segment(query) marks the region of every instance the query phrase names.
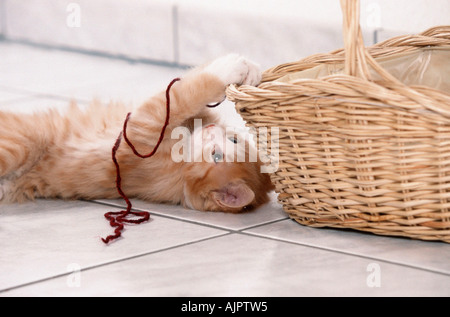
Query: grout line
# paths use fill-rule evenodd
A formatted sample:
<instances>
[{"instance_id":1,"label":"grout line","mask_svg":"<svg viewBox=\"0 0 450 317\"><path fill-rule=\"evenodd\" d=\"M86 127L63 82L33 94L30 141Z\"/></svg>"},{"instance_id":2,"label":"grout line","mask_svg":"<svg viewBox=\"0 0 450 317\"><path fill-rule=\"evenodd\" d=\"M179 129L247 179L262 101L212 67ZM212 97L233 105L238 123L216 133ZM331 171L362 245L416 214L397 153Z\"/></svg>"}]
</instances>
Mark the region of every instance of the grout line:
<instances>
[{"instance_id":1,"label":"grout line","mask_svg":"<svg viewBox=\"0 0 450 317\"><path fill-rule=\"evenodd\" d=\"M33 97L39 94L38 92L32 91L26 89L9 86L8 86L1 84L0 85L0 89L4 90L5 91L12 92L25 95L23 96L26 97Z\"/></svg>"},{"instance_id":2,"label":"grout line","mask_svg":"<svg viewBox=\"0 0 450 317\"><path fill-rule=\"evenodd\" d=\"M244 233L244 231L251 229L253 229L267 225L277 223L285 220L289 220L290 219L287 215L286 217L278 219L272 220L270 220L266 222L259 224L258 224L251 226L245 228L240 230L240 232Z\"/></svg>"},{"instance_id":3,"label":"grout line","mask_svg":"<svg viewBox=\"0 0 450 317\"><path fill-rule=\"evenodd\" d=\"M170 215L155 211L150 211L142 208L132 207L132 210L149 212L152 215L170 219L189 223L203 226L207 227L221 230L228 231L232 233L239 233L246 230L261 226L284 220L289 219L288 217L284 218L266 221L266 222L244 227L240 229L235 229L221 226L203 222L196 220L188 219L171 215ZM118 204L105 202L106 201L98 201L94 200L92 201L85 201L87 202L91 202L108 206L116 207L121 208L126 208L126 207Z\"/></svg>"},{"instance_id":4,"label":"grout line","mask_svg":"<svg viewBox=\"0 0 450 317\"><path fill-rule=\"evenodd\" d=\"M322 250L340 254L384 262L388 263L412 268L434 273L450 276L448 272L432 268L423 267L397 261L370 256L358 253L355 253L343 250L299 242L281 238L272 237L256 233L246 231L252 229L291 219L289 217L285 218L273 220L240 229L232 229L210 224L200 222L193 220L185 219L174 216L163 214L156 212L149 212L152 214L162 217L194 224L216 229L227 231L231 234L239 234L282 242L298 245L310 248ZM124 207L113 204L109 204L105 202L92 201L96 203L116 207L122 208ZM134 210L143 211L149 211L142 209L133 207Z\"/></svg>"},{"instance_id":5,"label":"grout line","mask_svg":"<svg viewBox=\"0 0 450 317\"><path fill-rule=\"evenodd\" d=\"M3 104L0 104L0 107L4 106L19 105L22 103L26 103L32 101L42 99L48 99L56 101L64 101L68 103L68 105L71 101L75 101L78 105L87 105L91 103L91 102L82 99L74 98L68 98L61 96L50 95L38 94L39 95L34 95L19 97L17 98L4 101ZM54 106L53 108L59 108L55 106Z\"/></svg>"},{"instance_id":6,"label":"grout line","mask_svg":"<svg viewBox=\"0 0 450 317\"><path fill-rule=\"evenodd\" d=\"M281 238L272 237L256 233L248 232L239 232L240 234L255 237L292 244L320 250L327 251L344 255L373 260L406 267L428 272L429 272L446 276L450 276L450 272L443 271L436 269L418 266L411 264L398 261L391 260L364 255L359 253L355 253L321 246L303 243Z\"/></svg>"},{"instance_id":7,"label":"grout line","mask_svg":"<svg viewBox=\"0 0 450 317\"><path fill-rule=\"evenodd\" d=\"M219 234L214 236L203 238L180 244L175 245L168 247L135 255L114 260L105 262L100 264L92 265L81 269L80 272L84 272L106 266L123 262L158 253L171 250L190 245L205 241L211 240L232 234L229 232L225 233ZM65 273L62 273L48 277L33 281L14 286L9 287L5 289L0 289L0 294L6 292L17 289L40 283L48 281L66 276L73 274L73 272L69 272Z\"/></svg>"},{"instance_id":8,"label":"grout line","mask_svg":"<svg viewBox=\"0 0 450 317\"><path fill-rule=\"evenodd\" d=\"M71 97L62 95L43 93L39 93L35 96L33 97L37 98L41 98L52 99L56 100L65 101L69 102L74 101L80 104L88 104L92 103L92 100L76 97Z\"/></svg>"},{"instance_id":9,"label":"grout line","mask_svg":"<svg viewBox=\"0 0 450 317\"><path fill-rule=\"evenodd\" d=\"M374 45L378 43L378 35L379 29L374 29L373 32L373 41L372 45Z\"/></svg>"},{"instance_id":10,"label":"grout line","mask_svg":"<svg viewBox=\"0 0 450 317\"><path fill-rule=\"evenodd\" d=\"M207 224L193 220L184 219L173 216L157 213L159 212L150 212L150 213L158 216L180 221L186 222L220 230L228 231L229 234L238 234L267 239L275 241L288 243L306 247L340 254L349 256L353 256L398 265L443 275L450 276L448 272L436 269L418 266L410 264L392 260L374 257L358 253L355 253L343 250L299 242L294 241L281 238L272 237L256 233L248 232L248 230L291 219L287 218L273 220L240 229L234 229L226 228L211 224ZM96 203L116 207L122 208L124 207L113 204L109 204L105 202L92 201ZM140 211L149 211L142 209L133 207L133 209Z\"/></svg>"},{"instance_id":11,"label":"grout line","mask_svg":"<svg viewBox=\"0 0 450 317\"><path fill-rule=\"evenodd\" d=\"M314 245L307 244L290 240L262 235L255 233L244 231L246 230L263 226L268 224L280 222L287 219L279 219L260 224L240 230L225 229L221 227L196 222L184 219L175 218L170 216L157 214L158 216L175 219L185 222L192 223L221 230L223 233L167 247L126 257L89 266L81 269L81 272L91 270L110 265L123 262L158 253L176 249L202 242L224 237L235 234L256 238L260 238L268 240L296 245L339 254L347 256L351 256L390 264L428 272L445 276L450 276L448 272L441 271L434 269L426 268L396 261L368 256L364 255L335 249ZM0 294L13 290L48 281L70 275L73 272L70 272L57 274L52 276L10 287L4 289L0 289ZM108 205L117 208L121 208L119 206L97 201L85 201L103 205Z\"/></svg>"},{"instance_id":12,"label":"grout line","mask_svg":"<svg viewBox=\"0 0 450 317\"><path fill-rule=\"evenodd\" d=\"M4 41L8 43L24 45L37 48L49 50L59 50L65 52L76 53L85 55L105 58L119 60L128 62L134 64L139 63L152 65L157 66L174 68L181 69L187 69L192 68L193 65L189 65L176 62L171 62L162 60L158 60L147 58L131 57L126 55L109 53L100 51L83 49L68 46L60 45L54 45L35 42L31 40L21 39L11 39L7 37L4 37Z\"/></svg>"},{"instance_id":13,"label":"grout line","mask_svg":"<svg viewBox=\"0 0 450 317\"><path fill-rule=\"evenodd\" d=\"M25 99L42 98L58 100L65 101L69 101L67 102L74 101L84 104L88 104L92 102L92 100L88 100L83 98L64 96L66 95L53 94L49 93L44 93L31 90L14 87L10 87L3 85L0 84L0 89L4 91L14 92L19 94L23 94L24 95L20 97L21 100ZM13 101L17 101L15 98Z\"/></svg>"},{"instance_id":14,"label":"grout line","mask_svg":"<svg viewBox=\"0 0 450 317\"><path fill-rule=\"evenodd\" d=\"M6 32L7 34L6 25L7 25L6 20L7 19L6 12L6 0L0 0L0 40L2 40L2 41L6 39Z\"/></svg>"},{"instance_id":15,"label":"grout line","mask_svg":"<svg viewBox=\"0 0 450 317\"><path fill-rule=\"evenodd\" d=\"M236 231L236 229L234 229L226 228L215 225L202 222L195 220L187 219L171 215L169 215L155 211L150 211L148 210L135 207L132 207L132 210L149 212L150 213L150 217L153 215L160 217L189 223L204 226L209 228L218 229L225 231L232 232L232 233ZM94 200L92 201L88 201L86 202L91 202L103 205L120 208L126 208L126 206L123 206L118 204L105 202L106 201L100 201ZM241 229L244 230L246 229Z\"/></svg>"},{"instance_id":16,"label":"grout line","mask_svg":"<svg viewBox=\"0 0 450 317\"><path fill-rule=\"evenodd\" d=\"M172 8L172 19L173 39L173 55L174 53L173 59L175 63L175 64L179 64L179 22L178 7L175 3Z\"/></svg>"}]
</instances>

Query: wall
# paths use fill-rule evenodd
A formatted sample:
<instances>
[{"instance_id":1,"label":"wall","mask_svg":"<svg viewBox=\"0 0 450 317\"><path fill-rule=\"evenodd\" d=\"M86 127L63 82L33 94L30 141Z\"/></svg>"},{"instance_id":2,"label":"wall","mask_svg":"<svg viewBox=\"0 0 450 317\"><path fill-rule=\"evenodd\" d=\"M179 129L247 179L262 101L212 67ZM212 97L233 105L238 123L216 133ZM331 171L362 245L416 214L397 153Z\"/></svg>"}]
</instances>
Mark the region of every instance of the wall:
<instances>
[{"instance_id":1,"label":"wall","mask_svg":"<svg viewBox=\"0 0 450 317\"><path fill-rule=\"evenodd\" d=\"M153 0L0 0L0 33L7 39L13 41L118 56L131 59L178 65L195 65L232 51L247 55L258 62L265 68L311 55L330 51L343 46L341 29L342 17L338 0L322 0L318 1L302 0L173 0L169 1ZM361 23L366 44L407 33L417 33L437 24L450 24L450 0L426 0L362 0L361 5Z\"/></svg>"}]
</instances>

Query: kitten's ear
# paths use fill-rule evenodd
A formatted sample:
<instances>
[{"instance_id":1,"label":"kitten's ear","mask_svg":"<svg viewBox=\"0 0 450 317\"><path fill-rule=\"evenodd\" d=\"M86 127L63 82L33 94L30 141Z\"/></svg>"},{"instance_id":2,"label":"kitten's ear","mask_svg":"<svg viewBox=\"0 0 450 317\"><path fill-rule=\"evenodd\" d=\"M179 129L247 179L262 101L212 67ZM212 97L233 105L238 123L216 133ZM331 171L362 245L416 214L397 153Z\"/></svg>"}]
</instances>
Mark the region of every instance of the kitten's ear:
<instances>
[{"instance_id":1,"label":"kitten's ear","mask_svg":"<svg viewBox=\"0 0 450 317\"><path fill-rule=\"evenodd\" d=\"M241 208L251 203L255 199L255 194L246 184L242 183L229 183L219 190L212 192L212 196L216 203L220 206L227 208Z\"/></svg>"}]
</instances>

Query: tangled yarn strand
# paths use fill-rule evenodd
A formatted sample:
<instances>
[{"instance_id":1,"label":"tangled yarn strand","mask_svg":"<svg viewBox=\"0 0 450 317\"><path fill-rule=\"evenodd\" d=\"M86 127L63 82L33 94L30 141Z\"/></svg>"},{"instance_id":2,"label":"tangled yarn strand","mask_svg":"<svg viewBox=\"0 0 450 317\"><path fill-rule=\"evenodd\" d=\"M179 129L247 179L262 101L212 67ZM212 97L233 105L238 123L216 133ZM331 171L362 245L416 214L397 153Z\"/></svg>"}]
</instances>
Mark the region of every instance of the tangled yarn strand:
<instances>
[{"instance_id":1,"label":"tangled yarn strand","mask_svg":"<svg viewBox=\"0 0 450 317\"><path fill-rule=\"evenodd\" d=\"M176 78L171 81L166 90L166 118L158 140L154 148L150 153L143 155L138 152L135 147L128 138L126 132L128 122L131 116L131 112L127 114L123 127L123 129L120 133L112 149L112 159L116 169L116 187L119 194L125 201L127 205L127 209L117 212L109 212L104 215L109 222L111 227L115 228L114 234L101 239L106 244L120 237L123 229L124 229L124 223L138 224L149 220L150 216L150 212L141 212L131 211L132 207L132 203L122 189L121 182L120 166L117 157L117 152L120 146L123 137L135 155L141 158L149 158L155 154L164 137L165 131L169 123L170 115L170 90L174 83L180 80L180 78ZM127 219L129 215L136 216L137 218Z\"/></svg>"},{"instance_id":2,"label":"tangled yarn strand","mask_svg":"<svg viewBox=\"0 0 450 317\"><path fill-rule=\"evenodd\" d=\"M169 123L170 115L170 90L174 83L180 80L180 78L176 78L171 81L166 90L166 117L165 122L161 131L159 139L153 150L148 154L144 155L139 153L136 149L135 147L128 138L126 133L127 125L131 113L129 113L126 120L125 121L123 131L123 136L125 140L128 145L132 150L135 155L141 158L147 158L153 156L156 152L164 137L164 134L167 127Z\"/></svg>"}]
</instances>

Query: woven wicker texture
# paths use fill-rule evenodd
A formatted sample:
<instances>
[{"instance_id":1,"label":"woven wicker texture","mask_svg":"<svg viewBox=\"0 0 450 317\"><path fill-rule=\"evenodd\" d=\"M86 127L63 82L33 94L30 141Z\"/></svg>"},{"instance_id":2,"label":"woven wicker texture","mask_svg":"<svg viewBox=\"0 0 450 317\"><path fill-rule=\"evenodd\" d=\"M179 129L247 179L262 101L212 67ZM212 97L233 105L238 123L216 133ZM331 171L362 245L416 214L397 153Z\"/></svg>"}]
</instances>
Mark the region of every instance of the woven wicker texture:
<instances>
[{"instance_id":1,"label":"woven wicker texture","mask_svg":"<svg viewBox=\"0 0 450 317\"><path fill-rule=\"evenodd\" d=\"M316 227L350 228L385 235L410 237L416 239L450 241L450 92L422 85L406 85L380 66L379 60L431 49L450 50L450 26L437 27L420 34L394 38L370 47L364 47L359 24L359 1L341 1L344 16L343 31L345 48L326 54L317 54L296 62L280 65L266 71L259 86L230 86L227 91L228 98L235 102L237 110L250 127L275 127L279 129L279 169L270 176L278 194L278 199L289 216L301 224ZM316 78L283 81L283 76L311 69L323 65L341 67L344 72Z\"/></svg>"}]
</instances>

